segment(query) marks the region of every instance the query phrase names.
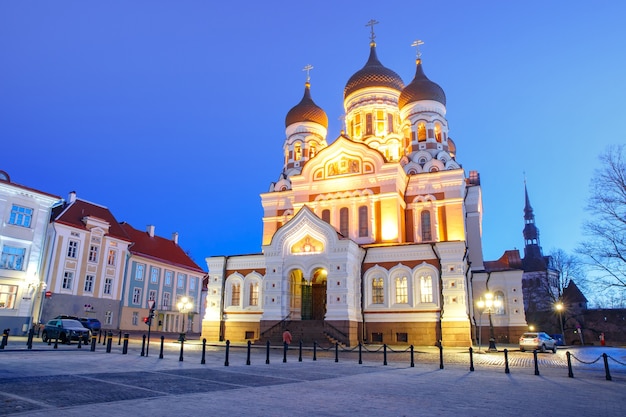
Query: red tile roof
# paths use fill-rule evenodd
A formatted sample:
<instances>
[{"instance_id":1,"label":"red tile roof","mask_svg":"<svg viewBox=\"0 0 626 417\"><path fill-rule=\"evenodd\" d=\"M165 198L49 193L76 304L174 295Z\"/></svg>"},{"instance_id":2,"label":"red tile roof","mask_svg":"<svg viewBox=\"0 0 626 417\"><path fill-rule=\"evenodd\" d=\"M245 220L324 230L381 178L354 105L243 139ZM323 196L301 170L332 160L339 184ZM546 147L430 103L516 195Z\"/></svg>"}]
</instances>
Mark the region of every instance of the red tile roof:
<instances>
[{"instance_id":1,"label":"red tile roof","mask_svg":"<svg viewBox=\"0 0 626 417\"><path fill-rule=\"evenodd\" d=\"M109 224L109 229L107 236L115 237L121 240L130 241L129 237L119 223L115 218L108 208L81 199L77 199L72 203L67 203L53 209L52 214L52 221L58 223L63 224L83 230L88 230L82 219L88 216L105 221Z\"/></svg>"},{"instance_id":2,"label":"red tile roof","mask_svg":"<svg viewBox=\"0 0 626 417\"><path fill-rule=\"evenodd\" d=\"M506 250L499 260L493 261L485 261L484 266L485 270L489 272L494 271L500 271L516 269L522 269L522 262L518 250Z\"/></svg>"},{"instance_id":3,"label":"red tile roof","mask_svg":"<svg viewBox=\"0 0 626 417\"><path fill-rule=\"evenodd\" d=\"M130 248L130 253L140 256L156 260L183 268L188 269L201 274L207 273L191 259L178 244L173 241L156 235L152 236L147 232L138 230L134 228L128 223L122 222L121 226L125 232L132 240L133 244Z\"/></svg>"}]
</instances>

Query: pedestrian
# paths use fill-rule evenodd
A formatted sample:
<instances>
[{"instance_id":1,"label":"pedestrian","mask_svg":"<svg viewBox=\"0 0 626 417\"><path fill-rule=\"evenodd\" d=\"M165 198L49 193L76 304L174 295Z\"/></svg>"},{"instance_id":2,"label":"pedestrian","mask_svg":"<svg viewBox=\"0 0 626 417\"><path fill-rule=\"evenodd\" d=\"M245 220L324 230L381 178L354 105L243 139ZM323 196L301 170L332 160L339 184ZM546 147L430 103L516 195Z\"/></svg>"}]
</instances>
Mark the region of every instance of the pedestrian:
<instances>
[{"instance_id":1,"label":"pedestrian","mask_svg":"<svg viewBox=\"0 0 626 417\"><path fill-rule=\"evenodd\" d=\"M285 329L282 336L285 348L286 350L291 343L292 341L292 336L289 330L290 329Z\"/></svg>"}]
</instances>

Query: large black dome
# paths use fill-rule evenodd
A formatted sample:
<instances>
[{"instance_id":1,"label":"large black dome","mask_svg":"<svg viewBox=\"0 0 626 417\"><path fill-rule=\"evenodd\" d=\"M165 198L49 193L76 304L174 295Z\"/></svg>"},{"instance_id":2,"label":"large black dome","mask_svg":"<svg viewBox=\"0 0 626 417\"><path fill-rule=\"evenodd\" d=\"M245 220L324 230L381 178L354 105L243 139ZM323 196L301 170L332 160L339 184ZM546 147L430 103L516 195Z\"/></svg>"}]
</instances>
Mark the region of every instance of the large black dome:
<instances>
[{"instance_id":1,"label":"large black dome","mask_svg":"<svg viewBox=\"0 0 626 417\"><path fill-rule=\"evenodd\" d=\"M445 106L446 104L446 97L442 88L437 84L428 79L424 73L420 58L417 61L415 77L401 92L398 102L398 107L401 109L407 104L417 101L424 100L431 100L439 102Z\"/></svg>"},{"instance_id":2,"label":"large black dome","mask_svg":"<svg viewBox=\"0 0 626 417\"><path fill-rule=\"evenodd\" d=\"M404 88L404 84L400 76L392 70L384 67L378 59L376 52L376 45L372 42L370 49L370 53L369 58L365 66L350 77L344 89L344 99L354 92L361 89L371 87L386 87L395 89L400 91Z\"/></svg>"}]
</instances>

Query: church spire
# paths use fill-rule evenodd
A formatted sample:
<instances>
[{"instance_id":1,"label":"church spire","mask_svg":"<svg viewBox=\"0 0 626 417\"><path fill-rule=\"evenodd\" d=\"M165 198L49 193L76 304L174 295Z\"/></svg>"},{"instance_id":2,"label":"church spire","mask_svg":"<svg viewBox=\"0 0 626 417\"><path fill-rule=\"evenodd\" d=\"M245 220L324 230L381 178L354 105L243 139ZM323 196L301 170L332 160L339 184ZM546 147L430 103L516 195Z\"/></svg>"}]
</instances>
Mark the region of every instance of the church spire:
<instances>
[{"instance_id":1,"label":"church spire","mask_svg":"<svg viewBox=\"0 0 626 417\"><path fill-rule=\"evenodd\" d=\"M545 267L544 259L539 241L539 232L535 222L535 218L528 194L526 181L524 181L525 200L524 215L525 227L524 225L523 233L525 245L524 250L524 264L527 266L533 265L537 266L541 265Z\"/></svg>"}]
</instances>

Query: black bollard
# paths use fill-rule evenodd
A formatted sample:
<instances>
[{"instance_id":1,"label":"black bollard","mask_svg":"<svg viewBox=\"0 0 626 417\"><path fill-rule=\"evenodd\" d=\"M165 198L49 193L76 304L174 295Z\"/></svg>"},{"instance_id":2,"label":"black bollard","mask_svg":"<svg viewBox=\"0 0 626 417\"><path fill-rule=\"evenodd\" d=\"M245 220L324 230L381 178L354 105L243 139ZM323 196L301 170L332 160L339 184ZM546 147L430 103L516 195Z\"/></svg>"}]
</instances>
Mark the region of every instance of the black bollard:
<instances>
[{"instance_id":1,"label":"black bollard","mask_svg":"<svg viewBox=\"0 0 626 417\"><path fill-rule=\"evenodd\" d=\"M335 342L335 362L338 362L338 342Z\"/></svg>"},{"instance_id":2,"label":"black bollard","mask_svg":"<svg viewBox=\"0 0 626 417\"><path fill-rule=\"evenodd\" d=\"M106 353L111 353L112 343L112 339L113 337L112 332L109 331L107 336Z\"/></svg>"},{"instance_id":3,"label":"black bollard","mask_svg":"<svg viewBox=\"0 0 626 417\"><path fill-rule=\"evenodd\" d=\"M90 351L93 352L94 352L96 348L97 336L94 334L93 336L92 334L91 345Z\"/></svg>"},{"instance_id":4,"label":"black bollard","mask_svg":"<svg viewBox=\"0 0 626 417\"><path fill-rule=\"evenodd\" d=\"M299 362L302 362L302 340L300 340L299 345Z\"/></svg>"},{"instance_id":5,"label":"black bollard","mask_svg":"<svg viewBox=\"0 0 626 417\"><path fill-rule=\"evenodd\" d=\"M181 346L180 347L179 361L183 361L184 342L184 337L183 340L180 341Z\"/></svg>"},{"instance_id":6,"label":"black bollard","mask_svg":"<svg viewBox=\"0 0 626 417\"><path fill-rule=\"evenodd\" d=\"M122 332L120 329L119 332L118 346L121 345L122 336Z\"/></svg>"},{"instance_id":7,"label":"black bollard","mask_svg":"<svg viewBox=\"0 0 626 417\"><path fill-rule=\"evenodd\" d=\"M140 356L145 356L145 348L146 336L145 333L142 337L142 344Z\"/></svg>"},{"instance_id":8,"label":"black bollard","mask_svg":"<svg viewBox=\"0 0 626 417\"><path fill-rule=\"evenodd\" d=\"M440 369L444 369L443 356L443 349L442 342L443 341L439 340L439 344L440 358Z\"/></svg>"},{"instance_id":9,"label":"black bollard","mask_svg":"<svg viewBox=\"0 0 626 417\"><path fill-rule=\"evenodd\" d=\"M163 334L160 338L160 350L159 359L163 359L164 341L164 337Z\"/></svg>"},{"instance_id":10,"label":"black bollard","mask_svg":"<svg viewBox=\"0 0 626 417\"><path fill-rule=\"evenodd\" d=\"M226 342L225 359L224 367L225 366L229 366L229 352L230 342L228 339Z\"/></svg>"},{"instance_id":11,"label":"black bollard","mask_svg":"<svg viewBox=\"0 0 626 417\"><path fill-rule=\"evenodd\" d=\"M102 345L105 346L106 346L107 342L107 332L105 329L103 336L103 340Z\"/></svg>"},{"instance_id":12,"label":"black bollard","mask_svg":"<svg viewBox=\"0 0 626 417\"><path fill-rule=\"evenodd\" d=\"M248 340L247 345L247 354L246 365L250 365L251 364L250 360L251 348L251 342L252 341Z\"/></svg>"},{"instance_id":13,"label":"black bollard","mask_svg":"<svg viewBox=\"0 0 626 417\"><path fill-rule=\"evenodd\" d=\"M316 361L316 357L317 343L318 342L314 341L313 354L313 361Z\"/></svg>"},{"instance_id":14,"label":"black bollard","mask_svg":"<svg viewBox=\"0 0 626 417\"><path fill-rule=\"evenodd\" d=\"M383 346L383 365L387 366L387 346L385 343Z\"/></svg>"},{"instance_id":15,"label":"black bollard","mask_svg":"<svg viewBox=\"0 0 626 417\"><path fill-rule=\"evenodd\" d=\"M2 336L2 339L0 343L0 349L4 349L5 347L8 343L8 330L10 329L4 329Z\"/></svg>"},{"instance_id":16,"label":"black bollard","mask_svg":"<svg viewBox=\"0 0 626 417\"><path fill-rule=\"evenodd\" d=\"M359 348L359 354L358 359L359 357L358 364L362 364L362 345L359 341L358 350Z\"/></svg>"},{"instance_id":17,"label":"black bollard","mask_svg":"<svg viewBox=\"0 0 626 417\"><path fill-rule=\"evenodd\" d=\"M206 363L205 359L206 349L206 338L203 338L202 343L202 351L201 364L205 364Z\"/></svg>"},{"instance_id":18,"label":"black bollard","mask_svg":"<svg viewBox=\"0 0 626 417\"><path fill-rule=\"evenodd\" d=\"M270 364L270 342L269 339L266 343L266 364Z\"/></svg>"},{"instance_id":19,"label":"black bollard","mask_svg":"<svg viewBox=\"0 0 626 417\"><path fill-rule=\"evenodd\" d=\"M127 354L128 350L129 337L129 333L125 333L124 335L124 339L123 346L122 354Z\"/></svg>"},{"instance_id":20,"label":"black bollard","mask_svg":"<svg viewBox=\"0 0 626 417\"><path fill-rule=\"evenodd\" d=\"M534 374L536 375L540 375L539 368L538 368L537 349L533 350L534 362Z\"/></svg>"},{"instance_id":21,"label":"black bollard","mask_svg":"<svg viewBox=\"0 0 626 417\"><path fill-rule=\"evenodd\" d=\"M410 367L414 367L414 347L412 344L410 347Z\"/></svg>"},{"instance_id":22,"label":"black bollard","mask_svg":"<svg viewBox=\"0 0 626 417\"><path fill-rule=\"evenodd\" d=\"M568 366L568 377L570 378L574 378L572 367L571 358L571 354L568 350L566 353L566 354Z\"/></svg>"},{"instance_id":23,"label":"black bollard","mask_svg":"<svg viewBox=\"0 0 626 417\"><path fill-rule=\"evenodd\" d=\"M101 342L102 330L99 330L98 335L98 342L96 343L100 344Z\"/></svg>"},{"instance_id":24,"label":"black bollard","mask_svg":"<svg viewBox=\"0 0 626 417\"><path fill-rule=\"evenodd\" d=\"M58 349L58 336L55 338L54 349Z\"/></svg>"},{"instance_id":25,"label":"black bollard","mask_svg":"<svg viewBox=\"0 0 626 417\"><path fill-rule=\"evenodd\" d=\"M474 370L473 356L473 348L471 347L469 347L469 351L470 365L469 369L472 373L475 369Z\"/></svg>"},{"instance_id":26,"label":"black bollard","mask_svg":"<svg viewBox=\"0 0 626 417\"><path fill-rule=\"evenodd\" d=\"M508 349L505 348L504 350L505 366L505 373L508 374L510 373L508 357Z\"/></svg>"},{"instance_id":27,"label":"black bollard","mask_svg":"<svg viewBox=\"0 0 626 417\"><path fill-rule=\"evenodd\" d=\"M605 377L608 381L612 380L609 369L608 360L608 355L605 353L603 353L602 356L604 361L605 373Z\"/></svg>"},{"instance_id":28,"label":"black bollard","mask_svg":"<svg viewBox=\"0 0 626 417\"><path fill-rule=\"evenodd\" d=\"M34 327L32 327L29 331L28 335L27 344L27 349L31 350L32 348L33 339L34 335Z\"/></svg>"},{"instance_id":29,"label":"black bollard","mask_svg":"<svg viewBox=\"0 0 626 417\"><path fill-rule=\"evenodd\" d=\"M287 362L287 355L288 345L285 341L283 344L284 349L283 350L283 363Z\"/></svg>"},{"instance_id":30,"label":"black bollard","mask_svg":"<svg viewBox=\"0 0 626 417\"><path fill-rule=\"evenodd\" d=\"M78 344L77 348L80 349L82 348L82 340L79 336L78 343Z\"/></svg>"}]
</instances>

